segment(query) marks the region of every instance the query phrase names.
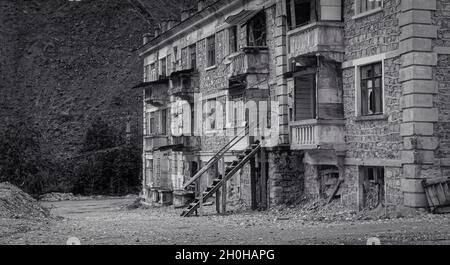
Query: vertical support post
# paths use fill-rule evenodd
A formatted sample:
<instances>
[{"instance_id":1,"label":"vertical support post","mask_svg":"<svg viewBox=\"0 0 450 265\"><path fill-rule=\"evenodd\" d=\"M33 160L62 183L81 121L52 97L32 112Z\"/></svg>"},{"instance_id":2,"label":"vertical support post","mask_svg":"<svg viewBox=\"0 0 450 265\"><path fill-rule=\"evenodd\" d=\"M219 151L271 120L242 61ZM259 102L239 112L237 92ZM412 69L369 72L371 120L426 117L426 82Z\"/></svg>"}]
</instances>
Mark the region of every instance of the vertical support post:
<instances>
[{"instance_id":1,"label":"vertical support post","mask_svg":"<svg viewBox=\"0 0 450 265\"><path fill-rule=\"evenodd\" d=\"M199 216L203 216L203 187L201 179L202 179L202 176L200 176L199 179L199 201L200 199L199 204L200 202L199 209Z\"/></svg>"},{"instance_id":2,"label":"vertical support post","mask_svg":"<svg viewBox=\"0 0 450 265\"><path fill-rule=\"evenodd\" d=\"M222 188L222 194L221 192L222 198L222 214L226 214L226 205L227 197L226 199L227 193L227 182L225 178L225 169L223 170L224 174Z\"/></svg>"},{"instance_id":3,"label":"vertical support post","mask_svg":"<svg viewBox=\"0 0 450 265\"><path fill-rule=\"evenodd\" d=\"M256 210L257 208L257 200L256 195L257 197L256 190L256 174L255 159L253 156L250 161L250 178L251 184L251 208L252 210Z\"/></svg>"},{"instance_id":4,"label":"vertical support post","mask_svg":"<svg viewBox=\"0 0 450 265\"><path fill-rule=\"evenodd\" d=\"M220 213L220 197L221 199L220 193L220 189L217 189L215 198L216 200L216 209L217 213ZM221 159L219 159L216 165L215 172L215 178L219 179L221 177L219 177L221 173L219 172L222 171L218 168L221 168L221 162L223 158Z\"/></svg>"},{"instance_id":5,"label":"vertical support post","mask_svg":"<svg viewBox=\"0 0 450 265\"><path fill-rule=\"evenodd\" d=\"M260 153L261 160L260 158L261 164L261 178L260 182L261 198L261 205L264 210L265 210L268 208L267 201L267 177L266 162L267 158L266 157L266 153L264 148L261 148L261 155Z\"/></svg>"}]
</instances>

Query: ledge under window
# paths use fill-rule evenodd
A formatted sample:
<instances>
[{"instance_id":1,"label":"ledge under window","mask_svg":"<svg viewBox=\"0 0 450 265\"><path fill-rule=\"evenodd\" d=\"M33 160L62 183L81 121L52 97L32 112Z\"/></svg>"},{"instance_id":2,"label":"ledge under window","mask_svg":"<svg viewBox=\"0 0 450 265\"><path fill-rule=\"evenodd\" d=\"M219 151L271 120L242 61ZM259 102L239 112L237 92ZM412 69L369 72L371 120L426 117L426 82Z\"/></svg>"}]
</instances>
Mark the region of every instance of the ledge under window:
<instances>
[{"instance_id":1,"label":"ledge under window","mask_svg":"<svg viewBox=\"0 0 450 265\"><path fill-rule=\"evenodd\" d=\"M386 120L388 119L388 115L384 114L376 114L378 115L373 115L357 116L355 119L355 121L373 121Z\"/></svg>"},{"instance_id":2,"label":"ledge under window","mask_svg":"<svg viewBox=\"0 0 450 265\"><path fill-rule=\"evenodd\" d=\"M381 7L376 8L371 10L366 11L362 13L357 14L352 17L352 19L356 19L368 16L382 11L383 9L382 5Z\"/></svg>"}]
</instances>

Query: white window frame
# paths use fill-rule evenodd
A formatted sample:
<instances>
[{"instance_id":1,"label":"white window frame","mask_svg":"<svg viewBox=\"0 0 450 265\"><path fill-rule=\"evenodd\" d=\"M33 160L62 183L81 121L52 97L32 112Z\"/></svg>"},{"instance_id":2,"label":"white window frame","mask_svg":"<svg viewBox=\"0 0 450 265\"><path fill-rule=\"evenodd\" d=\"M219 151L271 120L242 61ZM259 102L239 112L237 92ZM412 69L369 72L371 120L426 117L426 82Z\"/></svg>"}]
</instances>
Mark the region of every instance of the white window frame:
<instances>
[{"instance_id":1,"label":"white window frame","mask_svg":"<svg viewBox=\"0 0 450 265\"><path fill-rule=\"evenodd\" d=\"M364 17L372 14L377 13L383 10L384 4L384 0L378 0L381 2L381 6L364 12L359 12L360 6L360 1L362 0L355 0L354 3L354 16L351 18L356 19L362 17ZM373 1L378 1L376 0L375 0Z\"/></svg>"},{"instance_id":2,"label":"white window frame","mask_svg":"<svg viewBox=\"0 0 450 265\"><path fill-rule=\"evenodd\" d=\"M372 64L380 62L382 63L382 78L381 82L382 90L382 114L379 115L386 115L385 87L385 64L386 54L377 55L368 57L355 60L353 64L354 64L355 82L354 84L355 88L355 117L362 117L361 110L361 86L360 88L361 80L361 67Z\"/></svg>"}]
</instances>

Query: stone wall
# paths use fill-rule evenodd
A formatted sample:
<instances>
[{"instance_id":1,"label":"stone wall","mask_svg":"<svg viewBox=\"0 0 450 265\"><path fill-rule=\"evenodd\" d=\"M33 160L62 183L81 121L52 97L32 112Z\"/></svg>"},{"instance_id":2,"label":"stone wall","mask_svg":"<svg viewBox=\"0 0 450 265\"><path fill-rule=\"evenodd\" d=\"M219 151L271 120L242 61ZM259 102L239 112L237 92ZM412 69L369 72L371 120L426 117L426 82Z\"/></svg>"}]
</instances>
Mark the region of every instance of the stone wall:
<instances>
[{"instance_id":1,"label":"stone wall","mask_svg":"<svg viewBox=\"0 0 450 265\"><path fill-rule=\"evenodd\" d=\"M358 201L359 166L385 166L385 179L388 188L386 195L389 203L397 202L401 196L400 185L401 172L399 172L401 153L403 146L400 128L402 121L402 112L400 99L402 95L402 89L399 81L400 57L395 54L399 47L400 27L399 29L400 0L384 0L382 11L362 17L354 18L354 0L345 1L344 15L345 35L345 60L343 72L344 114L346 121L346 142L347 148L346 157L345 180L343 187L342 202L346 205L357 207ZM375 119L366 120L358 118L355 101L356 95L355 87L356 73L355 64L351 61L378 55L385 54L379 59L384 61L384 104L385 108L384 115L379 116Z\"/></svg>"},{"instance_id":2,"label":"stone wall","mask_svg":"<svg viewBox=\"0 0 450 265\"><path fill-rule=\"evenodd\" d=\"M269 162L268 181L269 205L274 206L272 205L287 204L297 202L304 196L305 185L304 172L303 155L297 152L284 150L272 150L268 152L268 164Z\"/></svg>"},{"instance_id":3,"label":"stone wall","mask_svg":"<svg viewBox=\"0 0 450 265\"><path fill-rule=\"evenodd\" d=\"M437 11L433 13L432 19L434 24L437 25L437 38L433 42L433 46L441 53L437 55L437 64L436 69L433 73L433 79L437 81L438 95L435 100L438 107L439 117L435 129L439 140L439 144L435 154L436 158L440 160L442 173L445 177L450 175L450 123L448 122L450 119L450 105L447 103L450 102L450 30L450 2L443 0L436 1L437 7Z\"/></svg>"}]
</instances>

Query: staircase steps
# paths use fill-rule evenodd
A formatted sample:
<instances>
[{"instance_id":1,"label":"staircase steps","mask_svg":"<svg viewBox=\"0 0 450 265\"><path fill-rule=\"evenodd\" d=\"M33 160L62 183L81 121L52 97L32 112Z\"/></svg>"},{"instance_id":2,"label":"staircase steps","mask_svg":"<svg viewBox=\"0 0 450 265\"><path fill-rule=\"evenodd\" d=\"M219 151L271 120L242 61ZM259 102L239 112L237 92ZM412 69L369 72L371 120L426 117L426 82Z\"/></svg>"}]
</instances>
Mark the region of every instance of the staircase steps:
<instances>
[{"instance_id":1,"label":"staircase steps","mask_svg":"<svg viewBox=\"0 0 450 265\"><path fill-rule=\"evenodd\" d=\"M212 185L208 187L203 193L201 197L194 200L180 215L184 217L188 216L197 210L200 206L200 199L204 202L209 198L221 188L223 184L236 174L247 162L257 154L261 147L260 142L255 142L257 143L251 145L251 148L244 149L244 152L238 155L238 160L234 160L231 166L226 167L225 172L225 178L218 178L214 179Z\"/></svg>"}]
</instances>

